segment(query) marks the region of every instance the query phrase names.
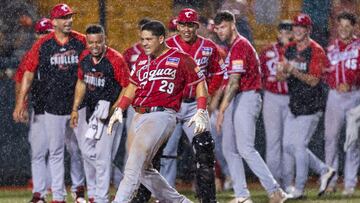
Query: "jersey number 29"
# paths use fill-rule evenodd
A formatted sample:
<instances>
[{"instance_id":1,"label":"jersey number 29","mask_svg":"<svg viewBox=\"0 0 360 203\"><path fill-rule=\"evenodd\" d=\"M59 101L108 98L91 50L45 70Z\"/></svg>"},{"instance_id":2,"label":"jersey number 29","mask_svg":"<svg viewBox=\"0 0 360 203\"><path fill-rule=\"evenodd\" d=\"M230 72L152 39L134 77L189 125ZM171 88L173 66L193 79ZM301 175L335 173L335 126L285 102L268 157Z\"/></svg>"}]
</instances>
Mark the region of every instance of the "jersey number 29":
<instances>
[{"instance_id":1,"label":"jersey number 29","mask_svg":"<svg viewBox=\"0 0 360 203\"><path fill-rule=\"evenodd\" d=\"M174 89L174 85L175 87L174 83L166 81L167 80L162 80L161 83L161 85L159 89L161 92L165 92L169 94L172 94Z\"/></svg>"}]
</instances>

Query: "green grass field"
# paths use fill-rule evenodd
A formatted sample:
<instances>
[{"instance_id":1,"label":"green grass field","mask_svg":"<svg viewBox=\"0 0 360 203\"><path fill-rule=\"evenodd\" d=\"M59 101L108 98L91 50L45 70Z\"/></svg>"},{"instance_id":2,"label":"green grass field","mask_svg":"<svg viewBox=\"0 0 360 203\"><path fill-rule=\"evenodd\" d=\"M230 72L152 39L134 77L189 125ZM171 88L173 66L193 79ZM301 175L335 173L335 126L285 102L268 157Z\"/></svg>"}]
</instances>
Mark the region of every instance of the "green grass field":
<instances>
[{"instance_id":1,"label":"green grass field","mask_svg":"<svg viewBox=\"0 0 360 203\"><path fill-rule=\"evenodd\" d=\"M313 186L308 186L306 192L307 198L300 200L292 200L286 202L301 203L360 203L360 190L357 190L354 196L350 198L346 198L342 197L341 192L337 192L334 194L319 198L316 196L317 192L317 187ZM31 198L31 193L30 189L22 188L0 188L0 203L24 203L28 202ZM255 203L267 203L268 199L266 194L259 184L250 184L249 188L251 192L252 198ZM222 192L218 194L218 199L219 203L226 203L233 198L233 192ZM197 202L195 198L194 194L190 189L186 188L180 188L179 191L191 199L195 202ZM68 203L73 202L73 201L69 192L67 200ZM116 193L112 190L112 194ZM50 202L50 199L47 200Z\"/></svg>"}]
</instances>

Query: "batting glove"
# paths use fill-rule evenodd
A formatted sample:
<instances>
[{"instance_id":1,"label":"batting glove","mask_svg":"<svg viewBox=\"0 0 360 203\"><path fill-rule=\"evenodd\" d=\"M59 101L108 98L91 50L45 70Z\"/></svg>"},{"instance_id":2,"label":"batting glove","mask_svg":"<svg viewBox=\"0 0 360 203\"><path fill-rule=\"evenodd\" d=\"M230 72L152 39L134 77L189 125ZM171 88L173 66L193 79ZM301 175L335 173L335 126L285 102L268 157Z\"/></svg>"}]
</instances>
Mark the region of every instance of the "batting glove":
<instances>
[{"instance_id":1,"label":"batting glove","mask_svg":"<svg viewBox=\"0 0 360 203\"><path fill-rule=\"evenodd\" d=\"M198 109L196 113L190 120L188 124L189 128L193 123L195 123L194 134L198 134L206 131L206 126L207 126L209 122L209 116L207 110L199 109Z\"/></svg>"},{"instance_id":2,"label":"batting glove","mask_svg":"<svg viewBox=\"0 0 360 203\"><path fill-rule=\"evenodd\" d=\"M107 134L110 135L111 135L112 131L112 126L113 128L114 123L118 121L118 122L123 123L123 113L121 108L115 108L115 111L114 112L110 118L107 130Z\"/></svg>"}]
</instances>

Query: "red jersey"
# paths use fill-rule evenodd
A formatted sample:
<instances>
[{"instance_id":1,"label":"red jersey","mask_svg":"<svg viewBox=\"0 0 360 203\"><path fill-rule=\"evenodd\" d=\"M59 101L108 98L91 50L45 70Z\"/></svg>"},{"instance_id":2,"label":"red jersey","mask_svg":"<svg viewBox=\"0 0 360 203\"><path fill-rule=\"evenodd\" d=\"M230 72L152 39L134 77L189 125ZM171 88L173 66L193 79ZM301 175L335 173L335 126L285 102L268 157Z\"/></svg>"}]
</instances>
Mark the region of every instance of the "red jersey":
<instances>
[{"instance_id":1,"label":"red jersey","mask_svg":"<svg viewBox=\"0 0 360 203\"><path fill-rule=\"evenodd\" d=\"M131 47L125 50L123 54L124 59L130 69L132 68L132 65L134 65L138 58L140 54L144 53L144 51L140 43L136 43Z\"/></svg>"},{"instance_id":2,"label":"red jersey","mask_svg":"<svg viewBox=\"0 0 360 203\"><path fill-rule=\"evenodd\" d=\"M166 40L166 44L171 47L179 50L190 55L195 61L201 70L204 74L208 85L208 91L210 96L220 87L222 83L224 70L222 68L223 61L219 53L218 48L215 43L208 39L198 36L195 42L191 44L187 43L188 42L183 41L180 35L174 35ZM191 86L184 89L184 98L195 98L195 86Z\"/></svg>"},{"instance_id":3,"label":"red jersey","mask_svg":"<svg viewBox=\"0 0 360 203\"><path fill-rule=\"evenodd\" d=\"M179 110L181 101L183 97L183 91L186 85L191 86L196 84L205 79L204 76L200 70L197 74L194 70L197 66L194 60L189 56L175 49L172 49L152 60L149 55L141 54L135 64L135 68L131 72L130 82L138 86L135 94L135 98L133 102L133 106L148 107L152 107L159 106L167 108L171 108L177 111Z\"/></svg>"},{"instance_id":4,"label":"red jersey","mask_svg":"<svg viewBox=\"0 0 360 203\"><path fill-rule=\"evenodd\" d=\"M276 75L277 71L276 68L276 64L284 57L285 47L281 46L278 42L264 49L260 55L261 69L263 78L264 86L266 90L276 94L287 94L288 90L288 87L286 81L279 81L276 79Z\"/></svg>"},{"instance_id":5,"label":"red jersey","mask_svg":"<svg viewBox=\"0 0 360 203\"><path fill-rule=\"evenodd\" d=\"M346 44L338 39L334 40L327 49L327 56L329 60L330 64L325 70L326 74L326 80L331 89L337 89L341 85L345 85L348 87L348 91L358 90L360 86L360 39L354 38L350 43Z\"/></svg>"},{"instance_id":6,"label":"red jersey","mask_svg":"<svg viewBox=\"0 0 360 203\"><path fill-rule=\"evenodd\" d=\"M238 35L232 44L228 49L228 53L225 61L225 65L227 69L229 75L234 74L241 74L241 78L239 82L239 91L260 90L261 88L261 72L259 58L255 50L248 40L240 35Z\"/></svg>"}]
</instances>

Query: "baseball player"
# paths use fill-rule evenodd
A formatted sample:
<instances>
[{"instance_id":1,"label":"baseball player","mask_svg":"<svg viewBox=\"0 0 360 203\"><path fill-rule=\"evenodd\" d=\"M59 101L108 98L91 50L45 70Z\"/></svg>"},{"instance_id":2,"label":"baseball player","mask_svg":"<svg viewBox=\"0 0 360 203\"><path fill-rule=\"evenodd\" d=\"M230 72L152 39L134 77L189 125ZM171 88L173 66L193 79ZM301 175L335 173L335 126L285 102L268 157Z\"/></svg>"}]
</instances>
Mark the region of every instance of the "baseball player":
<instances>
[{"instance_id":1,"label":"baseball player","mask_svg":"<svg viewBox=\"0 0 360 203\"><path fill-rule=\"evenodd\" d=\"M354 36L354 29L356 25L356 16L349 13L341 13L337 18L337 23L338 37L330 43L327 49L327 55L331 65L326 70L326 81L330 88L326 105L325 118L325 162L336 170L339 168L339 160L338 143L341 130L345 123L345 115L348 110L360 104L360 93L359 89L360 81L360 65L360 40ZM352 165L353 160L357 153L352 154L352 148L346 153L345 166L345 185L344 194L349 194L354 192L354 188L356 185L355 177L358 169ZM331 181L328 191L335 191L337 179L337 174Z\"/></svg>"},{"instance_id":2,"label":"baseball player","mask_svg":"<svg viewBox=\"0 0 360 203\"><path fill-rule=\"evenodd\" d=\"M75 127L83 125L88 125L85 118L79 121L80 112L78 112L79 107L82 102L86 103L86 111L81 110L81 113L85 113L89 123L89 128L84 134L87 138L81 147L84 158L84 163L87 179L88 195L91 202L96 202L100 203L109 201L109 190L113 155L113 151L114 144L120 142L115 140L120 139L122 135L122 131L118 131L111 136L106 135L107 124L94 115L102 111L106 113L103 119L107 119L106 118L111 106L114 110L117 97L122 89L127 86L129 82L129 69L121 54L111 48L106 46L105 41L105 32L102 26L98 25L90 25L86 30L87 46L89 48L82 53L79 60L78 80L76 86L74 102L71 115L71 126ZM102 110L101 102L105 102L110 104ZM95 180L91 175L95 174ZM118 128L123 126L115 126Z\"/></svg>"},{"instance_id":3,"label":"baseball player","mask_svg":"<svg viewBox=\"0 0 360 203\"><path fill-rule=\"evenodd\" d=\"M69 130L69 122L75 86L77 78L77 68L79 60L79 54L85 49L86 41L84 36L72 30L72 16L74 12L67 4L57 4L51 11L51 20L54 27L54 32L40 39L34 44L29 53L31 60L27 65L26 71L24 74L18 99L14 112L15 117L23 118L24 114L24 103L25 99L34 79L40 80L45 84L43 89L46 99L44 102L44 128L48 137L49 147L49 164L51 175L53 203L64 202L65 198L64 171L64 150L66 131ZM78 142L81 138L75 133Z\"/></svg>"},{"instance_id":4,"label":"baseball player","mask_svg":"<svg viewBox=\"0 0 360 203\"><path fill-rule=\"evenodd\" d=\"M126 203L130 201L133 194L137 188L140 182L147 187L160 202L192 202L185 197L181 195L173 188L166 181L152 166L152 160L160 147L169 137L174 129L176 124L176 113L179 109L185 85L193 85L197 84L195 89L198 102L197 107L197 112L188 124L195 123L194 133L199 134L196 136L202 136L208 122L208 117L206 109L207 92L203 74L197 66L193 59L187 55L177 50L167 47L165 43L165 27L160 21L152 21L141 27L141 41L145 51L145 55L140 55L131 74L130 83L120 101L118 107L110 119L108 130L110 134L113 123L117 121L122 122L122 112L132 103L136 112L129 130L127 143L129 154L125 168L124 175L117 192L113 203Z\"/></svg>"},{"instance_id":5,"label":"baseball player","mask_svg":"<svg viewBox=\"0 0 360 203\"><path fill-rule=\"evenodd\" d=\"M276 76L277 75L276 66L277 64L283 57L286 45L293 39L292 28L292 21L283 20L278 26L278 41L264 49L260 55L260 60L265 92L264 90L263 115L263 119L266 136L266 162L277 183L281 183L282 171L282 141L284 128L283 124L285 119L289 112L289 98L287 94L288 89L286 81L279 81Z\"/></svg>"},{"instance_id":6,"label":"baseball player","mask_svg":"<svg viewBox=\"0 0 360 203\"><path fill-rule=\"evenodd\" d=\"M195 153L196 170L195 172L198 195L200 202L216 202L215 186L214 167L215 158L214 155L214 142L208 129L202 136L194 136L193 127L187 127L186 123L192 116L196 114L196 109L195 86L190 86L184 89L184 94L180 110L177 115L178 120L178 124L173 134L170 138L164 150L163 155L167 157L176 157L180 137L183 129L189 140L193 144ZM196 34L199 27L198 16L196 11L192 9L186 8L179 12L177 19L177 29L179 33L167 39L166 44L170 47L175 48L190 55L196 62L200 69L206 76L210 97L219 88L222 82L223 75L223 71L219 65L223 63L218 51L217 46L211 41ZM162 159L161 172L171 185L175 188L176 170L176 159ZM206 148L201 149L200 145L206 145Z\"/></svg>"},{"instance_id":7,"label":"baseball player","mask_svg":"<svg viewBox=\"0 0 360 203\"><path fill-rule=\"evenodd\" d=\"M46 155L48 150L47 146L48 144L46 135L43 128L44 124L43 98L40 97L41 91L41 82L37 80L38 81L34 81L34 85L31 90L32 98L31 102L33 110L30 120L30 124L29 135L28 139L31 147L31 169L32 173L33 189L32 191L33 195L29 203L45 202L46 190L50 187L51 181L49 177L48 169L46 161ZM15 75L14 74L16 102L18 100L18 96L20 89L23 76L26 69L26 64L30 62L30 59L27 52L23 57ZM40 38L51 32L53 27L50 20L46 18L43 18L36 22L35 26L36 38ZM14 115L14 120L17 122L26 122L27 119L22 121ZM23 107L27 108L27 104Z\"/></svg>"},{"instance_id":8,"label":"baseball player","mask_svg":"<svg viewBox=\"0 0 360 203\"><path fill-rule=\"evenodd\" d=\"M235 134L231 133L223 133L223 152L228 164L233 181L233 186L236 197L232 202L238 203L243 202L249 203L252 202L249 192L246 185L246 178L242 158L246 161L251 170L253 171L267 191L269 196L270 202L284 202L287 198L287 194L283 192L279 185L273 177L267 166L259 154L254 147L256 121L260 112L261 106L261 97L259 91L261 88L261 76L258 57L256 52L249 42L237 32L236 28L234 15L230 11L218 12L215 18L215 31L220 39L228 45L228 51L225 63L229 76L229 80L225 90L224 97L220 105L217 121L217 129L220 133L225 111L228 107L232 111L232 115L234 125L233 128Z\"/></svg>"},{"instance_id":9,"label":"baseball player","mask_svg":"<svg viewBox=\"0 0 360 203\"><path fill-rule=\"evenodd\" d=\"M284 55L284 59L278 65L278 70L286 78L288 86L290 114L286 117L284 124L283 149L283 184L288 188L292 184L294 172L295 172L295 187L291 192L292 198L301 198L304 194L304 188L307 180L310 163L317 165L318 171L321 174L320 183L319 195L323 194L327 187L331 178L336 173L333 169L327 166L308 149L308 144L315 131L324 107L323 96L324 98L324 91L322 86L320 80L324 67L326 67L328 62L324 51L321 46L311 39L310 35L312 23L311 18L305 14L300 14L294 17L293 33L294 31L294 43L289 44L286 49Z\"/></svg>"}]
</instances>

